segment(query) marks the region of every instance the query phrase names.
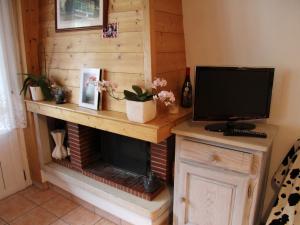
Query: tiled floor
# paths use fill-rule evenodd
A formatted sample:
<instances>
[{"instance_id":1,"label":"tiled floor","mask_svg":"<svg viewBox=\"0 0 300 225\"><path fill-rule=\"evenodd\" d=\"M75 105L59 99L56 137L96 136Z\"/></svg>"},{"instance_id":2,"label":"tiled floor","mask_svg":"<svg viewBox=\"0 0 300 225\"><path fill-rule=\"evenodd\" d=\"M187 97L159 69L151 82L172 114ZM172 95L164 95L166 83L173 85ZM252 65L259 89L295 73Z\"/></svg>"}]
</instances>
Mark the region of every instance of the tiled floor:
<instances>
[{"instance_id":1,"label":"tiled floor","mask_svg":"<svg viewBox=\"0 0 300 225\"><path fill-rule=\"evenodd\" d=\"M32 186L14 195L0 201L0 225L116 225L116 224L103 217L101 213L94 213L97 211L90 207L90 208L81 203L79 199L68 197L52 189L41 190Z\"/></svg>"}]
</instances>

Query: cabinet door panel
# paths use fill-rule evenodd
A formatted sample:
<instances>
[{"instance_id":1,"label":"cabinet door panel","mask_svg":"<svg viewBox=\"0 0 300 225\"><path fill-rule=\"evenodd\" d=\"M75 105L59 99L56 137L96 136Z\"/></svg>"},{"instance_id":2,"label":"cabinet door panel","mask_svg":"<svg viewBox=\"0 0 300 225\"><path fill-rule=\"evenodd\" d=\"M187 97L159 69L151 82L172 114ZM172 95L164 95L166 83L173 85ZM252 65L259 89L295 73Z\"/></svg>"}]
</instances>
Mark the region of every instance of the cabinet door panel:
<instances>
[{"instance_id":1,"label":"cabinet door panel","mask_svg":"<svg viewBox=\"0 0 300 225\"><path fill-rule=\"evenodd\" d=\"M197 175L188 174L187 181L187 202L186 209L187 217L189 221L195 224L200 224L200 222L204 224L216 224L214 225L230 224L231 218L232 207L234 199L234 186L220 183L217 183L212 180L202 178Z\"/></svg>"},{"instance_id":2,"label":"cabinet door panel","mask_svg":"<svg viewBox=\"0 0 300 225\"><path fill-rule=\"evenodd\" d=\"M248 185L249 178L245 175L233 173L228 171L208 169L203 167L197 167L181 162L179 164L179 180L182 182L176 184L179 185L178 193L179 199L175 203L177 204L178 220L178 225L241 225L243 217Z\"/></svg>"}]
</instances>

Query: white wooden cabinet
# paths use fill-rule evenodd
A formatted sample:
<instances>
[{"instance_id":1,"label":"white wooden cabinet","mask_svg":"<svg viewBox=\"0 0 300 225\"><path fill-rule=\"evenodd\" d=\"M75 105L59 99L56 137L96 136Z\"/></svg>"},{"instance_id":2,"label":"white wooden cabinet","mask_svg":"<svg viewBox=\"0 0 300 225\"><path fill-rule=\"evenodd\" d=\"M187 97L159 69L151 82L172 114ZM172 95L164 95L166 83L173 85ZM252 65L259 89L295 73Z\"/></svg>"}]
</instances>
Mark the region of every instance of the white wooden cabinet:
<instances>
[{"instance_id":1,"label":"white wooden cabinet","mask_svg":"<svg viewBox=\"0 0 300 225\"><path fill-rule=\"evenodd\" d=\"M261 206L263 202L269 159L273 138L276 132L276 128L272 125L260 124L256 125L258 130L267 132L269 138L265 139L242 137L225 137L220 133L209 132L204 130L204 124L196 124L189 122L185 122L172 129L176 136L175 184L174 185L174 216L173 220L175 225L256 225L260 223Z\"/></svg>"}]
</instances>

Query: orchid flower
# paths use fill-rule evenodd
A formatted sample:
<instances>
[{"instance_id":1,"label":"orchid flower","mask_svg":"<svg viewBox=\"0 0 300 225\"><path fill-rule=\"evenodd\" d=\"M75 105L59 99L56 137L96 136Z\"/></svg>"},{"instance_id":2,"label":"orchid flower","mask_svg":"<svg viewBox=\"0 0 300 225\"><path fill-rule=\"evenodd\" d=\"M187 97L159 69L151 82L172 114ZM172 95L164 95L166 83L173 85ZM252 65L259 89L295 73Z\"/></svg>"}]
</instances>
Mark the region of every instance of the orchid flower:
<instances>
[{"instance_id":1,"label":"orchid flower","mask_svg":"<svg viewBox=\"0 0 300 225\"><path fill-rule=\"evenodd\" d=\"M157 78L153 81L152 86L152 88L154 92L152 95L152 99L156 101L157 100L163 102L167 107L175 102L175 97L173 92L171 91L159 91L160 88L165 87L167 86L167 82L165 79L161 78ZM117 100L122 100L125 98L121 98L115 95L116 89L117 91L118 86L117 84L111 81L104 80L98 82L98 91L100 92L104 91L108 93L111 97ZM145 91L141 88L138 86L134 86L140 89L140 91L138 92L144 93Z\"/></svg>"},{"instance_id":2,"label":"orchid flower","mask_svg":"<svg viewBox=\"0 0 300 225\"><path fill-rule=\"evenodd\" d=\"M104 91L108 93L111 97L117 100L122 100L125 98L119 98L119 97L115 95L116 89L117 91L118 86L117 84L111 81L103 80L98 82L98 91L100 92Z\"/></svg>"}]
</instances>

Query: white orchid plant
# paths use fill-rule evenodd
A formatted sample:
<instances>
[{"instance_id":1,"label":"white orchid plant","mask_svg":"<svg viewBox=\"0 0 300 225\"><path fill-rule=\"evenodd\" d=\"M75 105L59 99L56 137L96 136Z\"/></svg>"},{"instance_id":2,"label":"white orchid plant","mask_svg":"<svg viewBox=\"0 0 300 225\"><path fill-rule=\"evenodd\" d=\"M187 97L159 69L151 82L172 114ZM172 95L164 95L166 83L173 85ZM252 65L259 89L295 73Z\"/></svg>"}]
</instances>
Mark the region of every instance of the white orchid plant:
<instances>
[{"instance_id":1,"label":"white orchid plant","mask_svg":"<svg viewBox=\"0 0 300 225\"><path fill-rule=\"evenodd\" d=\"M167 86L167 82L165 79L161 78L157 78L153 81L152 86L152 90L151 92L144 89L137 85L133 85L132 87L133 91L125 90L124 91L124 97L120 97L116 95L116 91L118 87L119 86L115 83L107 80L99 81L97 85L98 87L98 91L100 92L104 91L108 93L108 95L117 100L121 100L126 99L126 100L143 102L151 100L158 100L162 102L167 106L172 105L175 101L175 97L173 92L171 91L166 91L161 89Z\"/></svg>"}]
</instances>

